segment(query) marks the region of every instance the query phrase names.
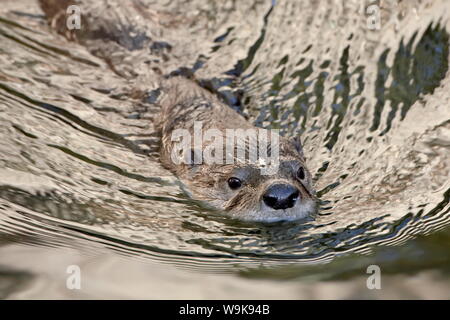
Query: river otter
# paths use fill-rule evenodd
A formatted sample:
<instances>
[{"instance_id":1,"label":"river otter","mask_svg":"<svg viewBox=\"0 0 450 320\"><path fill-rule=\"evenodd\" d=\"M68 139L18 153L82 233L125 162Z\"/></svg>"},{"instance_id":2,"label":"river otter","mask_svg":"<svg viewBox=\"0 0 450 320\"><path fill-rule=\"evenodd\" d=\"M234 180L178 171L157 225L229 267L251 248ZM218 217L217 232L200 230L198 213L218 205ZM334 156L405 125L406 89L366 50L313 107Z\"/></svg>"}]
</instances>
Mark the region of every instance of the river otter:
<instances>
[{"instance_id":1,"label":"river otter","mask_svg":"<svg viewBox=\"0 0 450 320\"><path fill-rule=\"evenodd\" d=\"M216 162L196 161L198 153L202 154L211 146L212 142L203 144L200 149L192 145L193 154L182 154L186 161L178 163L173 157L177 142L173 140L173 133L183 128L190 135L195 135L195 123L200 121L203 125L201 136L209 129L214 129L226 136L227 129L239 129L250 130L255 128L238 113L220 101L216 96L189 79L176 77L161 80L161 90L165 95L161 103L161 114L158 125L162 137L160 157L162 164L180 178L185 184L193 197L204 201L238 219L252 221L265 221L294 220L306 217L315 210L315 199L310 173L306 167L301 145L298 139L279 138L278 142L269 144L266 151L277 158L277 171L263 175L264 162ZM114 6L103 5L113 11L100 10L102 7L87 1L61 0L38 0L50 24L60 33L87 46L93 54L103 57L109 57L111 52L121 50L125 57L128 51L142 50L150 57L156 44L167 43L154 40L152 36L165 28L153 21L151 12L139 2L123 3L118 1ZM67 9L73 3L83 8L83 28L69 31L66 27ZM255 146L259 153L259 143L248 136L248 150ZM121 65L107 59L109 64L116 73L122 76L123 72L116 72ZM168 53L163 52L162 61L169 60ZM179 57L183 52L175 52L172 57ZM170 46L173 52L177 46ZM225 150L225 157L231 154ZM136 15L145 19L135 19ZM271 150L278 150L276 154ZM141 67L137 65L138 72Z\"/></svg>"},{"instance_id":2,"label":"river otter","mask_svg":"<svg viewBox=\"0 0 450 320\"><path fill-rule=\"evenodd\" d=\"M310 172L306 167L301 145L299 139L279 138L277 159L278 163L276 170L271 173L262 172L260 162L230 162L225 161L227 150L222 150L219 163L203 161L194 161L198 153L202 153L212 145L213 139L203 142L199 151L193 143L189 145L192 151L183 162L177 161L175 148L174 131L182 129L191 137L195 135L195 123L202 122L202 137L209 130L214 129L218 135L225 137L231 129L256 129L238 113L220 101L215 96L188 79L177 77L170 79L164 86L166 95L162 100L159 128L162 136L161 149L161 161L164 166L176 174L186 185L195 198L202 200L240 220L269 222L284 220L296 220L310 215L315 210L315 199ZM247 136L246 143L247 156L250 149L259 150L260 146L251 145L259 142L253 138ZM231 153L236 160L237 148L232 148ZM274 149L273 143L268 145L269 151ZM259 132L267 132L269 130L259 129Z\"/></svg>"}]
</instances>

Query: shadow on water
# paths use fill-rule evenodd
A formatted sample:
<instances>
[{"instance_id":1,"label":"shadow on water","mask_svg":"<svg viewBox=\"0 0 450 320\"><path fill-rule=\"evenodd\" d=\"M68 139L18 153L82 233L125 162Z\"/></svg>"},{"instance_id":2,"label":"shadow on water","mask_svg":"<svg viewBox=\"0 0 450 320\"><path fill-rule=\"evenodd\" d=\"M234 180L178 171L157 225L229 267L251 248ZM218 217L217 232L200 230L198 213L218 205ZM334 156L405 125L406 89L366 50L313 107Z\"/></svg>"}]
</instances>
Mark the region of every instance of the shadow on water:
<instances>
[{"instance_id":1,"label":"shadow on water","mask_svg":"<svg viewBox=\"0 0 450 320\"><path fill-rule=\"evenodd\" d=\"M378 62L378 72L376 84L376 93L377 103L374 108L374 118L372 126L369 130L374 131L379 128L382 113L387 101L389 100L391 109L387 118L386 128L380 134L384 134L390 130L393 121L399 109L402 121L411 107L417 100L426 95L433 94L434 90L438 87L446 75L448 70L449 38L447 31L438 23L434 27L431 23L423 35L418 44L414 46L418 34L416 32L406 45L402 40L399 48L396 54L393 66L389 67L386 63L386 58L389 52L389 48L382 54ZM386 81L392 72L392 82L389 87L386 87Z\"/></svg>"}]
</instances>

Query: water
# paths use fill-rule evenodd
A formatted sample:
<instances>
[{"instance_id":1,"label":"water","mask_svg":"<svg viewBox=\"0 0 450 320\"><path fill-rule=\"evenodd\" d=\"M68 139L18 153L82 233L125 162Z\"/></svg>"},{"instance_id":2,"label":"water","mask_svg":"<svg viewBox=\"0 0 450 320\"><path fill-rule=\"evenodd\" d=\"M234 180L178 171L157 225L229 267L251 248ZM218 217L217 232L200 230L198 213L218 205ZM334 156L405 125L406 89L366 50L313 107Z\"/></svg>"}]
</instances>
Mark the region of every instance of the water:
<instances>
[{"instance_id":1,"label":"water","mask_svg":"<svg viewBox=\"0 0 450 320\"><path fill-rule=\"evenodd\" d=\"M198 0L191 2L141 1L143 16L127 15L127 6L112 1L111 12L98 11L97 21L110 17L132 24L133 39L97 37L87 33L73 43L49 28L37 3L5 0L0 15L0 298L445 298L449 298L450 174L450 79L448 75L449 1L387 1L381 11L381 30L368 30L367 16L355 2L278 1L273 7L270 1L229 2ZM156 74L188 73L261 127L278 128L286 135L300 134L320 198L319 217L298 223L256 224L233 221L209 211L186 196L176 178L158 164L158 138L152 123L157 116L159 93ZM383 290L368 290L366 268L372 264L381 266ZM66 289L67 266L78 265L82 271L82 290Z\"/></svg>"}]
</instances>

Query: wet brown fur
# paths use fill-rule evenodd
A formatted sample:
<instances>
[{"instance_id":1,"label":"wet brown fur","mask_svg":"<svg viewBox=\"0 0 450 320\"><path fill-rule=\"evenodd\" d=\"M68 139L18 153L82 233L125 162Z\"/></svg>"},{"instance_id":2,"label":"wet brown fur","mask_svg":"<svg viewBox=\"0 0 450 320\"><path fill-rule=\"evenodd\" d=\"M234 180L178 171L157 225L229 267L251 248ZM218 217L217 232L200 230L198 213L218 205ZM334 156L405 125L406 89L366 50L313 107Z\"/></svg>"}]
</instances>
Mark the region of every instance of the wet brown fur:
<instances>
[{"instance_id":1,"label":"wet brown fur","mask_svg":"<svg viewBox=\"0 0 450 320\"><path fill-rule=\"evenodd\" d=\"M280 167L276 174L267 176L261 175L259 169L247 164L175 164L170 157L174 144L170 138L174 129L187 129L193 136L194 121L202 121L204 131L211 128L219 129L225 136L225 129L246 129L255 128L244 117L220 101L216 96L202 88L191 80L179 77L169 80L162 85L165 95L161 104L161 115L158 127L162 134L161 151L161 160L163 165L177 175L187 186L189 190L195 198L205 201L215 207L229 212L232 216L246 220L265 220L264 214L261 210L261 197L268 186L276 182L291 184L298 188L302 199L314 201L314 196L311 183L311 176L305 165L305 161L299 140L280 137ZM227 186L227 180L234 175L237 169L242 169L248 174L243 187L236 191L230 190ZM296 178L295 174L299 166L303 166L307 177L304 181L300 181Z\"/></svg>"}]
</instances>

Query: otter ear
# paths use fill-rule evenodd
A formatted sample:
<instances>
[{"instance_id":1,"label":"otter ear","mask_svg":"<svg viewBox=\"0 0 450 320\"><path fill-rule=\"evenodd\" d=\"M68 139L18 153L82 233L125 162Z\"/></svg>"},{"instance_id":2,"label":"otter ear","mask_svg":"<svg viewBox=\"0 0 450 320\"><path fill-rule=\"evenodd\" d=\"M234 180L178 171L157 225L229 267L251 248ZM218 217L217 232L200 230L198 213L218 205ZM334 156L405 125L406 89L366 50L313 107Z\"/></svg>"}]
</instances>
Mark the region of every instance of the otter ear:
<instances>
[{"instance_id":1,"label":"otter ear","mask_svg":"<svg viewBox=\"0 0 450 320\"><path fill-rule=\"evenodd\" d=\"M300 137L296 136L289 139L290 144L293 146L295 151L303 158L304 158L303 147L301 142Z\"/></svg>"}]
</instances>

